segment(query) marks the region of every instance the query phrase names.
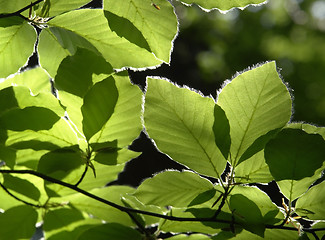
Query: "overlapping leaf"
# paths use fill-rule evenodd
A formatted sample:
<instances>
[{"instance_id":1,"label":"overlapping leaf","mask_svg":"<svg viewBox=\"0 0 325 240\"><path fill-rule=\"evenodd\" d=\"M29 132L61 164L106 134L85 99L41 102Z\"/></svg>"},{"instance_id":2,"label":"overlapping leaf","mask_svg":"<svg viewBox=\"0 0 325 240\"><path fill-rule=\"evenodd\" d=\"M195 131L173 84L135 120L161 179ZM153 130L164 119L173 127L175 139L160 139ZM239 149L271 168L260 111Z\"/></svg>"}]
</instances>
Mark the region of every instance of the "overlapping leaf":
<instances>
[{"instance_id":1,"label":"overlapping leaf","mask_svg":"<svg viewBox=\"0 0 325 240\"><path fill-rule=\"evenodd\" d=\"M176 207L185 207L191 205L195 205L201 203L199 197L204 201L210 200L214 196L216 191L212 183L196 174L191 172L166 171L158 174L151 178L146 180L142 183L134 194L139 200L145 204L152 205L164 206L169 205ZM195 204L195 199L197 201Z\"/></svg>"},{"instance_id":2,"label":"overlapping leaf","mask_svg":"<svg viewBox=\"0 0 325 240\"><path fill-rule=\"evenodd\" d=\"M209 10L217 8L217 9L224 10L229 10L236 7L237 8L243 8L249 5L254 4L259 4L265 2L265 0L227 0L223 1L207 0L181 0L181 2L188 4L193 4L193 3L197 4L204 9Z\"/></svg>"},{"instance_id":3,"label":"overlapping leaf","mask_svg":"<svg viewBox=\"0 0 325 240\"><path fill-rule=\"evenodd\" d=\"M180 88L165 80L157 79L147 79L148 85L145 100L145 106L144 119L146 129L149 135L155 142L160 150L170 156L176 161L181 163L202 174L219 177L225 167L226 163L221 153L216 146L212 129L214 119L213 112L215 104L212 98L203 97L199 94L185 88Z\"/></svg>"},{"instance_id":4,"label":"overlapping leaf","mask_svg":"<svg viewBox=\"0 0 325 240\"><path fill-rule=\"evenodd\" d=\"M150 0L128 0L123 2L123 4L117 1L111 0L104 0L104 9L118 16L129 20L143 36L149 46L150 50L154 53L157 58L169 63L170 59L170 54L172 47L172 42L177 33L177 19L174 13L172 5L167 1L161 0L157 0L153 2ZM125 25L118 28L119 29L125 29ZM133 37L131 32L129 36ZM130 41L136 41L131 38ZM155 8L153 4L155 4Z\"/></svg>"},{"instance_id":5,"label":"overlapping leaf","mask_svg":"<svg viewBox=\"0 0 325 240\"><path fill-rule=\"evenodd\" d=\"M32 26L27 23L28 22L23 22L21 18L17 17L11 17L0 19L0 78L4 78L18 71L27 61L29 56L33 53L34 49L34 44L36 40L36 33Z\"/></svg>"},{"instance_id":6,"label":"overlapping leaf","mask_svg":"<svg viewBox=\"0 0 325 240\"><path fill-rule=\"evenodd\" d=\"M270 62L256 68L243 73L238 76L224 87L218 97L218 103L225 112L230 124L231 147L230 152L231 156L230 161L235 166L241 161L240 158L255 140L273 130L283 127L289 121L291 114L291 100L289 92L278 75L274 62Z\"/></svg>"}]
</instances>

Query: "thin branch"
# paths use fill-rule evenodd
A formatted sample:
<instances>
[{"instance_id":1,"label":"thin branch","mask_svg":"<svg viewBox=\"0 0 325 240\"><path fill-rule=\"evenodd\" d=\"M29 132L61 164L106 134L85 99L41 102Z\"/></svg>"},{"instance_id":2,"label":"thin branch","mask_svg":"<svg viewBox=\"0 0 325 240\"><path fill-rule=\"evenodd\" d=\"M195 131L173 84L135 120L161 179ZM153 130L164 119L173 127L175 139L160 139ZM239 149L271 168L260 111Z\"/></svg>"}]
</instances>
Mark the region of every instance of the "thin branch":
<instances>
[{"instance_id":1,"label":"thin branch","mask_svg":"<svg viewBox=\"0 0 325 240\"><path fill-rule=\"evenodd\" d=\"M31 170L4 170L0 169L0 173L9 174L13 173L18 174L28 174L36 176L41 178L46 181L64 186L91 198L117 209L128 214L133 213L137 213L155 217L164 219L169 220L175 221L202 222L213 222L230 224L234 224L234 222L230 220L218 219L213 218L215 217L201 218L196 218L178 217L161 214L146 211L137 209L130 208L122 206L110 201L97 196L91 193L81 189L73 185L51 177L41 173ZM286 230L297 231L297 229L292 227L288 227L279 225L270 225L266 224L265 227L269 229L282 229ZM310 232L310 233L318 231L324 231L325 228L319 228L315 229L303 228L302 230L305 232Z\"/></svg>"},{"instance_id":2,"label":"thin branch","mask_svg":"<svg viewBox=\"0 0 325 240\"><path fill-rule=\"evenodd\" d=\"M13 194L0 182L0 187L9 195L18 201L30 206L37 207L35 208L39 208L43 207L43 206L31 203L21 199Z\"/></svg>"},{"instance_id":3,"label":"thin branch","mask_svg":"<svg viewBox=\"0 0 325 240\"><path fill-rule=\"evenodd\" d=\"M77 187L83 180L86 174L88 169L88 165L86 163L85 165L85 169L77 183L73 186L76 186Z\"/></svg>"},{"instance_id":4,"label":"thin branch","mask_svg":"<svg viewBox=\"0 0 325 240\"><path fill-rule=\"evenodd\" d=\"M13 13L4 14L0 14L0 18L5 18L14 16L18 16L24 18L26 21L26 16L25 18L22 14L21 16L22 11L23 13L26 9L27 10L39 3L43 1L44 0L39 0L35 1L36 2L30 4L23 8Z\"/></svg>"}]
</instances>

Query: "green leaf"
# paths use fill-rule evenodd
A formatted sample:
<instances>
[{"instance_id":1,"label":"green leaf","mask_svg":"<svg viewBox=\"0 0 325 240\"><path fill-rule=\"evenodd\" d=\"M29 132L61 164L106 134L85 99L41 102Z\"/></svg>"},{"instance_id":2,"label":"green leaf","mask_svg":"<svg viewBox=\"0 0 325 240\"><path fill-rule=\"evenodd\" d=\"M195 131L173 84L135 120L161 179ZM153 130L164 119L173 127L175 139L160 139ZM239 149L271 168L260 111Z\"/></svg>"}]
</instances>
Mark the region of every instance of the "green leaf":
<instances>
[{"instance_id":1,"label":"green leaf","mask_svg":"<svg viewBox=\"0 0 325 240\"><path fill-rule=\"evenodd\" d=\"M188 235L184 234L180 234L175 236L173 236L165 239L170 240L209 240L214 239L206 235L200 234L194 234Z\"/></svg>"},{"instance_id":2,"label":"green leaf","mask_svg":"<svg viewBox=\"0 0 325 240\"><path fill-rule=\"evenodd\" d=\"M9 17L11 18L0 19L0 78L8 76L18 71L27 61L29 56L33 53L34 49L34 44L36 40L36 33L33 27L26 22L23 23L19 20L16 19L19 17ZM19 54L17 54L17 49L19 49ZM20 24L16 23L20 22Z\"/></svg>"},{"instance_id":3,"label":"green leaf","mask_svg":"<svg viewBox=\"0 0 325 240\"><path fill-rule=\"evenodd\" d=\"M216 105L214 107L214 121L213 128L215 139L216 144L222 153L226 160L228 157L231 143L230 134L230 129L229 122L225 114L225 113L220 106Z\"/></svg>"},{"instance_id":4,"label":"green leaf","mask_svg":"<svg viewBox=\"0 0 325 240\"><path fill-rule=\"evenodd\" d=\"M237 8L243 8L249 5L254 4L259 4L265 2L265 0L231 0L223 1L205 0L181 0L183 3L188 4L197 4L202 8L205 10L209 10L217 8L218 9L225 11L225 10L229 10L236 7Z\"/></svg>"},{"instance_id":5,"label":"green leaf","mask_svg":"<svg viewBox=\"0 0 325 240\"><path fill-rule=\"evenodd\" d=\"M299 239L299 236L298 231L291 231L280 229L266 229L264 235L264 237L261 237L257 235L251 233L245 230L238 234L233 238L231 239L240 240L248 240L246 239L253 240L272 239L278 239L295 240Z\"/></svg>"},{"instance_id":6,"label":"green leaf","mask_svg":"<svg viewBox=\"0 0 325 240\"><path fill-rule=\"evenodd\" d=\"M41 68L40 67L36 67L17 74L10 78L7 78L4 82L0 83L0 89L1 89L15 85L24 86L30 89L33 95L36 95L41 92L46 92L51 93L51 85L49 77L45 71Z\"/></svg>"},{"instance_id":7,"label":"green leaf","mask_svg":"<svg viewBox=\"0 0 325 240\"><path fill-rule=\"evenodd\" d=\"M264 227L263 221L263 217L259 208L253 201L244 196L240 194L232 194L229 201L230 203L230 207L235 217L235 220L243 225L245 229L262 237L264 237L265 225Z\"/></svg>"},{"instance_id":8,"label":"green leaf","mask_svg":"<svg viewBox=\"0 0 325 240\"><path fill-rule=\"evenodd\" d=\"M12 13L17 11L23 8L29 4L30 3L26 3L26 0L17 0L13 1L1 0L0 3L0 12L3 13Z\"/></svg>"},{"instance_id":9,"label":"green leaf","mask_svg":"<svg viewBox=\"0 0 325 240\"><path fill-rule=\"evenodd\" d=\"M57 0L46 0L38 5L38 9L36 12L37 15L41 17L51 17L56 16L65 12L66 12L77 9L83 6L89 2L91 1L89 0L71 0L67 1Z\"/></svg>"},{"instance_id":10,"label":"green leaf","mask_svg":"<svg viewBox=\"0 0 325 240\"><path fill-rule=\"evenodd\" d=\"M319 134L310 134L298 129L284 129L273 139L266 144L265 151L265 159L275 180L284 180L288 179L293 180L299 180L304 178L313 176L316 170L321 167L325 159L325 141Z\"/></svg>"},{"instance_id":11,"label":"green leaf","mask_svg":"<svg viewBox=\"0 0 325 240\"><path fill-rule=\"evenodd\" d=\"M274 179L271 173L270 174L269 166L266 164L264 156L264 151L260 151L248 159L236 166L235 171L235 179L237 182L244 183L255 183L257 182L262 183L267 183L273 180Z\"/></svg>"},{"instance_id":12,"label":"green leaf","mask_svg":"<svg viewBox=\"0 0 325 240\"><path fill-rule=\"evenodd\" d=\"M146 129L149 135L155 142L160 150L170 156L174 160L181 163L202 174L217 177L221 174L225 167L226 163L221 153L216 146L214 136L212 129L214 120L213 111L215 104L212 98L203 97L199 94L185 88L180 88L165 80L157 79L147 79L148 85L145 100L145 105L144 120Z\"/></svg>"},{"instance_id":13,"label":"green leaf","mask_svg":"<svg viewBox=\"0 0 325 240\"><path fill-rule=\"evenodd\" d=\"M101 221L96 219L92 219L85 217L85 214L83 214L79 211L75 209L65 208L61 208L57 209L51 210L47 212L44 218L44 223L42 227L46 239L51 240L67 240L76 239L84 232L88 229L92 227L101 223Z\"/></svg>"},{"instance_id":14,"label":"green leaf","mask_svg":"<svg viewBox=\"0 0 325 240\"><path fill-rule=\"evenodd\" d=\"M2 176L4 177L4 181L3 184L7 189L12 190L17 193L21 194L27 197L36 201L39 200L40 196L40 191L30 182L24 179L6 174L6 175Z\"/></svg>"},{"instance_id":15,"label":"green leaf","mask_svg":"<svg viewBox=\"0 0 325 240\"><path fill-rule=\"evenodd\" d=\"M0 144L0 163L1 161L5 162L6 166L10 167L8 168L13 168L15 164L16 158L16 153L15 149L8 147L7 147L2 144Z\"/></svg>"},{"instance_id":16,"label":"green leaf","mask_svg":"<svg viewBox=\"0 0 325 240\"><path fill-rule=\"evenodd\" d=\"M233 166L238 165L239 160L248 148L253 144L255 140L264 135L272 130L278 129L284 127L289 120L291 115L291 100L290 95L285 85L278 75L274 61L265 64L243 73L235 78L223 88L218 97L218 103L225 112L230 124L231 147L230 150L230 161Z\"/></svg>"},{"instance_id":17,"label":"green leaf","mask_svg":"<svg viewBox=\"0 0 325 240\"><path fill-rule=\"evenodd\" d=\"M216 191L212 183L206 179L199 176L199 175L192 172L184 171L185 172L171 171L167 171L160 173L151 178L145 180L138 188L134 194L139 200L145 204L150 205L157 205L162 207L170 205L176 207L185 207L191 204L196 197L201 194L206 194L209 199L210 199L214 196Z\"/></svg>"},{"instance_id":18,"label":"green leaf","mask_svg":"<svg viewBox=\"0 0 325 240\"><path fill-rule=\"evenodd\" d=\"M87 240L91 239L102 240L112 239L113 240L126 239L139 240L143 239L142 236L139 231L136 230L132 228L124 226L120 224L114 223L109 223L91 228L83 233L78 239L79 240Z\"/></svg>"},{"instance_id":19,"label":"green leaf","mask_svg":"<svg viewBox=\"0 0 325 240\"><path fill-rule=\"evenodd\" d=\"M88 140L96 133L101 130L104 125L110 118L114 112L114 110L118 97L118 91L115 85L115 80L111 77L95 84L87 93L84 98L84 103L81 109L83 117L83 131L85 135L87 140Z\"/></svg>"},{"instance_id":20,"label":"green leaf","mask_svg":"<svg viewBox=\"0 0 325 240\"><path fill-rule=\"evenodd\" d=\"M306 216L309 218L307 219L316 220L325 220L325 182L323 182L311 188L303 195L299 198L298 199L296 203L296 212L301 216Z\"/></svg>"},{"instance_id":21,"label":"green leaf","mask_svg":"<svg viewBox=\"0 0 325 240\"><path fill-rule=\"evenodd\" d=\"M0 215L0 240L16 240L24 238L31 238L36 229L35 227L37 219L37 213L32 206L22 205L24 206L19 206L11 208L6 211ZM19 225L19 230L16 229Z\"/></svg>"},{"instance_id":22,"label":"green leaf","mask_svg":"<svg viewBox=\"0 0 325 240\"><path fill-rule=\"evenodd\" d=\"M114 110L114 112L108 121L104 125L101 130L90 139L89 143L97 143L117 141L117 148L123 148L131 144L134 139L138 137L143 128L141 119L142 115L142 93L138 86L132 84L129 79L125 72L120 74L113 76L115 80L115 85L118 91L118 98Z\"/></svg>"},{"instance_id":23,"label":"green leaf","mask_svg":"<svg viewBox=\"0 0 325 240\"><path fill-rule=\"evenodd\" d=\"M0 122L1 128L16 131L23 131L29 129L35 131L44 130L48 130L61 118L49 109L40 107L27 107L23 109L16 108L11 110L0 116ZM24 121L21 120L24 119Z\"/></svg>"},{"instance_id":24,"label":"green leaf","mask_svg":"<svg viewBox=\"0 0 325 240\"><path fill-rule=\"evenodd\" d=\"M157 60L153 54L142 48L128 41L124 38L121 38L109 28L108 22L104 15L104 11L99 9L83 9L75 11L69 12L56 17L49 21L48 24L51 27L55 27L62 28L78 35L78 41L82 38L89 42L93 47L85 46L90 50L94 50L95 47L108 62L115 68L121 68L129 66L129 67L140 68L159 65L162 61ZM78 46L72 38L71 40L71 36L66 36L69 38L62 41L70 42ZM70 20L74 18L74 22ZM82 47L85 47L84 43Z\"/></svg>"},{"instance_id":25,"label":"green leaf","mask_svg":"<svg viewBox=\"0 0 325 240\"><path fill-rule=\"evenodd\" d=\"M68 201L72 206L93 216L97 218L105 221L109 223L117 223L122 224L126 226L134 226L134 224L131 220L127 214L119 210L99 201L80 194L74 194L60 199L60 201ZM109 187L94 189L89 192L97 196L113 202L122 206L124 205L121 200L121 196L127 193L133 192L134 190L133 188L126 186L111 186Z\"/></svg>"},{"instance_id":26,"label":"green leaf","mask_svg":"<svg viewBox=\"0 0 325 240\"><path fill-rule=\"evenodd\" d=\"M168 1L160 0L155 1L156 6L159 6L159 10L153 6L151 0L132 0L124 1L123 4L113 0L104 0L104 9L116 15L129 20L142 34L150 48L157 58L162 60L168 64L170 61L170 54L172 47L172 42L177 33L177 19L174 12L173 6ZM121 25L120 28L125 27Z\"/></svg>"}]
</instances>

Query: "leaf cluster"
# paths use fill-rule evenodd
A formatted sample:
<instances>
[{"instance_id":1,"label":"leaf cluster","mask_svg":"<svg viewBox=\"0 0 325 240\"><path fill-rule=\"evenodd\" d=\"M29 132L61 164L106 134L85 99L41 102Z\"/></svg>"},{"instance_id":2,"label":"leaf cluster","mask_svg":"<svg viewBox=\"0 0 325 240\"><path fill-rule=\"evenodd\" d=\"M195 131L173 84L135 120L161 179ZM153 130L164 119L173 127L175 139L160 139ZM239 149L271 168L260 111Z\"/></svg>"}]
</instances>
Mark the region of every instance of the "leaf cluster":
<instances>
[{"instance_id":1,"label":"leaf cluster","mask_svg":"<svg viewBox=\"0 0 325 240\"><path fill-rule=\"evenodd\" d=\"M293 239L314 237L319 240L324 233L324 183L320 179L324 170L325 150L325 129L308 124L290 122L292 111L292 99L288 88L278 74L275 62L266 62L240 73L230 81L226 81L215 97L206 97L192 89L178 86L167 80L156 77L148 77L145 92L130 82L126 69L142 70L169 63L174 40L178 30L178 23L171 0L128 0L122 1L104 0L102 9L83 8L90 1L78 0L67 1L59 0L36 1L26 6L23 0L8 1L0 0L0 29L0 87L0 210L0 239L29 239L34 233L36 224L40 223L46 239L159 239L161 233L175 233L169 239ZM143 129L160 151L185 167L184 171L167 170L147 179L136 189L126 186L105 186L109 182L115 180L127 162L141 154L127 148ZM195 3L207 10L217 8L222 11L264 1L183 1L184 5ZM269 196L254 185L275 180L283 194L282 205L276 206ZM20 70L34 51L38 55L39 63L36 68ZM304 225L303 220L308 220L309 226Z\"/></svg>"}]
</instances>

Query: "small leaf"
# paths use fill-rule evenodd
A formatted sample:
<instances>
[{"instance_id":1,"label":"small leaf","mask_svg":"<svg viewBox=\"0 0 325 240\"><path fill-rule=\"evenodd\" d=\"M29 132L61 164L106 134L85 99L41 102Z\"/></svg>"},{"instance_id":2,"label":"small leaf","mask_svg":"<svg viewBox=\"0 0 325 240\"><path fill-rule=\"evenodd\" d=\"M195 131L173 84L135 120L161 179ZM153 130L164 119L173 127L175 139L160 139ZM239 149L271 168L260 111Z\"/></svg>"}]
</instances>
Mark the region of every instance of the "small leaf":
<instances>
[{"instance_id":1,"label":"small leaf","mask_svg":"<svg viewBox=\"0 0 325 240\"><path fill-rule=\"evenodd\" d=\"M298 129L284 129L273 139L266 144L265 151L265 159L275 180L284 180L288 179L293 180L299 180L304 178L313 176L316 170L321 167L325 159L325 141L319 134L310 134Z\"/></svg>"},{"instance_id":2,"label":"small leaf","mask_svg":"<svg viewBox=\"0 0 325 240\"><path fill-rule=\"evenodd\" d=\"M78 239L79 240L87 240L91 239L102 240L113 239L111 240L126 239L139 240L143 239L142 236L139 231L136 230L132 228L116 223L108 223L106 224L100 225L89 229L82 234Z\"/></svg>"},{"instance_id":3,"label":"small leaf","mask_svg":"<svg viewBox=\"0 0 325 240\"><path fill-rule=\"evenodd\" d=\"M159 79L147 79L148 86L145 98L145 105L144 120L146 129L149 135L155 142L160 150L168 155L174 160L204 175L212 176L218 178L225 168L226 162L216 145L213 131L212 131L214 119L213 113L215 104L212 98L203 97L199 94L186 88L180 88L165 80Z\"/></svg>"},{"instance_id":4,"label":"small leaf","mask_svg":"<svg viewBox=\"0 0 325 240\"><path fill-rule=\"evenodd\" d=\"M4 78L18 71L27 61L29 56L31 56L34 50L34 44L36 40L36 33L33 27L26 22L22 22L19 18L15 16L16 17L4 18L0 19L0 78ZM19 49L19 53L18 55L16 49Z\"/></svg>"},{"instance_id":5,"label":"small leaf","mask_svg":"<svg viewBox=\"0 0 325 240\"><path fill-rule=\"evenodd\" d=\"M37 214L36 210L30 206L25 205L21 206L17 206L9 209L0 215L0 240L11 240L26 239L30 239L36 230ZM19 231L17 230L17 226L19 226Z\"/></svg>"},{"instance_id":6,"label":"small leaf","mask_svg":"<svg viewBox=\"0 0 325 240\"><path fill-rule=\"evenodd\" d=\"M191 204L193 205L196 202L192 202L201 194L207 194L211 196L208 200L215 195L216 190L211 182L201 177L197 174L187 171L183 172L173 171L166 171L156 175L152 178L146 179L138 188L134 194L139 200L145 204L150 205L156 205L164 207L170 205L176 207L185 207ZM212 197L211 194L209 191L212 191Z\"/></svg>"},{"instance_id":7,"label":"small leaf","mask_svg":"<svg viewBox=\"0 0 325 240\"><path fill-rule=\"evenodd\" d=\"M325 203L324 199L325 193L325 182L323 182L311 188L303 195L299 198L298 199L296 203L296 211L299 215L308 217L308 219L315 220L325 220Z\"/></svg>"},{"instance_id":8,"label":"small leaf","mask_svg":"<svg viewBox=\"0 0 325 240\"><path fill-rule=\"evenodd\" d=\"M260 137L273 130L281 128L285 126L289 120L291 115L291 98L288 90L280 78L277 72L276 67L274 62L269 62L239 75L235 78L223 88L218 97L218 104L225 112L230 125L231 146L230 151L230 163L234 166L238 165L240 158L251 145Z\"/></svg>"},{"instance_id":9,"label":"small leaf","mask_svg":"<svg viewBox=\"0 0 325 240\"><path fill-rule=\"evenodd\" d=\"M114 112L114 110L118 97L118 91L115 85L115 82L113 78L109 78L95 84L84 97L84 103L81 109L83 116L83 130L85 135L88 141L95 133L101 130L104 125L109 119Z\"/></svg>"}]
</instances>

